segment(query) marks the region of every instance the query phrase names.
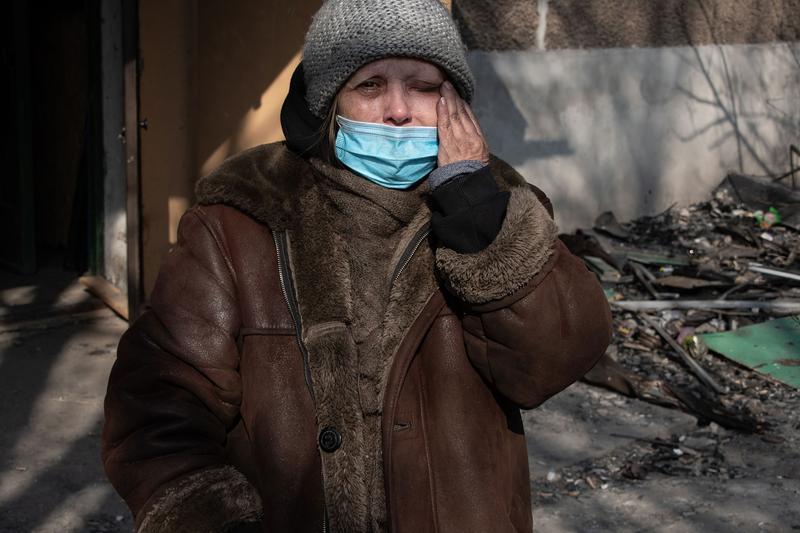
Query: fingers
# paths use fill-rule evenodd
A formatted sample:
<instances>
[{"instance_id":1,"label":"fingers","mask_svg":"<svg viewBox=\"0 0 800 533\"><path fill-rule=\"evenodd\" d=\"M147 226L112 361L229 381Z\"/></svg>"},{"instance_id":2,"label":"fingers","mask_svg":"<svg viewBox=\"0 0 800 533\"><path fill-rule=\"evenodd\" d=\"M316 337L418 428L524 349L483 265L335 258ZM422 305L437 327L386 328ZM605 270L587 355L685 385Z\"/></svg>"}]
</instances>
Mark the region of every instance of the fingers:
<instances>
[{"instance_id":1,"label":"fingers","mask_svg":"<svg viewBox=\"0 0 800 533\"><path fill-rule=\"evenodd\" d=\"M441 97L437 104L437 124L439 128L439 165L461 160L474 160L488 161L488 148L477 120L473 112L449 81L445 81L440 89Z\"/></svg>"},{"instance_id":2,"label":"fingers","mask_svg":"<svg viewBox=\"0 0 800 533\"><path fill-rule=\"evenodd\" d=\"M465 105L466 112L474 126L477 132L481 138L484 138L484 135L478 121L471 108L467 103Z\"/></svg>"},{"instance_id":3,"label":"fingers","mask_svg":"<svg viewBox=\"0 0 800 533\"><path fill-rule=\"evenodd\" d=\"M468 104L461 99L459 99L459 113L462 120L462 124L465 131L471 136L476 136L482 138L479 130L476 126L475 121L471 118Z\"/></svg>"},{"instance_id":4,"label":"fingers","mask_svg":"<svg viewBox=\"0 0 800 533\"><path fill-rule=\"evenodd\" d=\"M449 81L445 81L442 86L441 94L448 114L448 119L445 125L464 131L469 136L476 135L483 138L484 136L476 118L469 105L463 100Z\"/></svg>"},{"instance_id":5,"label":"fingers","mask_svg":"<svg viewBox=\"0 0 800 533\"><path fill-rule=\"evenodd\" d=\"M441 96L438 101L437 106L437 117L438 123L437 125L440 131L449 131L450 127L450 116L448 110L446 101L444 96Z\"/></svg>"},{"instance_id":6,"label":"fingers","mask_svg":"<svg viewBox=\"0 0 800 533\"><path fill-rule=\"evenodd\" d=\"M460 98L450 82L446 81L442 85L441 94L444 101L446 118L445 123L445 127L451 129L456 136L465 131L463 120L463 116L460 110L460 106L459 102Z\"/></svg>"}]
</instances>

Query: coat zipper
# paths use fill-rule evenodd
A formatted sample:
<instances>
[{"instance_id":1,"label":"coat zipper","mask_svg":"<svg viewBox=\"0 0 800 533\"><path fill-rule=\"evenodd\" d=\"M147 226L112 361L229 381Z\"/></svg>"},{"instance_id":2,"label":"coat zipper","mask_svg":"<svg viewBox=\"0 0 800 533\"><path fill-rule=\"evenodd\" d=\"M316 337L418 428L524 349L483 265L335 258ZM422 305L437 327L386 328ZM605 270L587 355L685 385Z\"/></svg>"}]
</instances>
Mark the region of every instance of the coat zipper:
<instances>
[{"instance_id":1,"label":"coat zipper","mask_svg":"<svg viewBox=\"0 0 800 533\"><path fill-rule=\"evenodd\" d=\"M313 403L316 404L312 383L308 352L302 340L302 326L300 318L299 309L288 259L288 238L285 231L275 231L274 236L277 256L279 280L282 293L295 326L296 339L303 358L304 376L307 387ZM328 533L328 522L327 503L325 499L323 485L323 522L322 533Z\"/></svg>"},{"instance_id":2,"label":"coat zipper","mask_svg":"<svg viewBox=\"0 0 800 533\"><path fill-rule=\"evenodd\" d=\"M313 402L315 403L315 397L312 384L308 352L302 340L302 328L299 311L299 306L297 302L290 269L288 255L288 241L285 231L279 231L275 233L275 240L278 262L278 268L281 290L290 312L295 326L296 339L303 358L304 373L305 381Z\"/></svg>"},{"instance_id":3,"label":"coat zipper","mask_svg":"<svg viewBox=\"0 0 800 533\"><path fill-rule=\"evenodd\" d=\"M429 234L431 230L430 223L426 223L423 227L418 230L411 242L401 256L400 260L392 276L390 286L393 286L395 282L399 277L407 266L421 244Z\"/></svg>"}]
</instances>

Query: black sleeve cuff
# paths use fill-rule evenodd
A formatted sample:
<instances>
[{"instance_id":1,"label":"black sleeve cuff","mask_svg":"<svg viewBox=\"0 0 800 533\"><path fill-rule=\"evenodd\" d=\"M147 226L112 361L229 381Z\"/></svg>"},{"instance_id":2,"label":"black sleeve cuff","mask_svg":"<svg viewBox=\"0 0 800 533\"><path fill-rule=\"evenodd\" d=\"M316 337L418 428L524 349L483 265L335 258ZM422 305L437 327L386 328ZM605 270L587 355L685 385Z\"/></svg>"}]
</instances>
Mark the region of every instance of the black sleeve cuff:
<instances>
[{"instance_id":1,"label":"black sleeve cuff","mask_svg":"<svg viewBox=\"0 0 800 533\"><path fill-rule=\"evenodd\" d=\"M436 209L431 216L432 231L442 245L459 253L475 253L481 251L492 242L499 232L504 219L510 193L500 191L487 166L475 172L454 178L445 184L435 189L432 194Z\"/></svg>"}]
</instances>

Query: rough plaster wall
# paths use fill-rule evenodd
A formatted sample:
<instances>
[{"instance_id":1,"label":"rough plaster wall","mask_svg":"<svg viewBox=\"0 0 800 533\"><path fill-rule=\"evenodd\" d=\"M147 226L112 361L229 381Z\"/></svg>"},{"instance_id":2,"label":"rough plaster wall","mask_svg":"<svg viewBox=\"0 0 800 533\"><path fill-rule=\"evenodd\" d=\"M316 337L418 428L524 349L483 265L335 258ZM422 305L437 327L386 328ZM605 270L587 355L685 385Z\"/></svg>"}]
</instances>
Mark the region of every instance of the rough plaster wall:
<instances>
[{"instance_id":1,"label":"rough plaster wall","mask_svg":"<svg viewBox=\"0 0 800 533\"><path fill-rule=\"evenodd\" d=\"M464 40L470 49L498 50L531 48L536 45L538 17L537 12L537 4L535 0L496 0L490 3L477 0L454 0L452 7L453 16L458 24Z\"/></svg>"},{"instance_id":2,"label":"rough plaster wall","mask_svg":"<svg viewBox=\"0 0 800 533\"><path fill-rule=\"evenodd\" d=\"M530 181L540 186L555 202L557 221L563 231L591 224L598 212L613 209L621 220L662 210L675 202L684 204L700 200L732 169L760 175L788 170L788 145L800 141L800 43L779 44L682 47L651 49L614 49L541 51L471 52L469 58L478 83L474 107L493 152L510 162Z\"/></svg>"},{"instance_id":3,"label":"rough plaster wall","mask_svg":"<svg viewBox=\"0 0 800 533\"><path fill-rule=\"evenodd\" d=\"M601 0L597 1L575 0L500 0L489 3L481 0L454 0L453 12L469 48L477 50L516 50L534 48L537 44L537 32L543 27L538 15L544 3L547 7L545 40L547 48L595 48L676 46L692 44L732 44L800 41L800 0Z\"/></svg>"}]
</instances>

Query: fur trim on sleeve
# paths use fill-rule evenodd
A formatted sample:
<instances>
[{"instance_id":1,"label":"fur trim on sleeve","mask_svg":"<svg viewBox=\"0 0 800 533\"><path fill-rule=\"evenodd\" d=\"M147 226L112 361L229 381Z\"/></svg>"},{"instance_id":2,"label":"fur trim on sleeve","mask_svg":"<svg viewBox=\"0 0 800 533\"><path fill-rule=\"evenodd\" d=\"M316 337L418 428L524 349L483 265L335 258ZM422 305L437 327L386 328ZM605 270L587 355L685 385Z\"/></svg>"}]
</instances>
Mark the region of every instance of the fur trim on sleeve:
<instances>
[{"instance_id":1,"label":"fur trim on sleeve","mask_svg":"<svg viewBox=\"0 0 800 533\"><path fill-rule=\"evenodd\" d=\"M557 230L547 211L533 191L526 187L513 187L511 191L505 219L497 236L489 246L477 253L461 254L442 246L436 250L436 262L437 268L451 292L468 304L481 304L500 299L513 293L522 287L539 272L553 253Z\"/></svg>"},{"instance_id":2,"label":"fur trim on sleeve","mask_svg":"<svg viewBox=\"0 0 800 533\"><path fill-rule=\"evenodd\" d=\"M254 522L260 520L262 507L259 495L243 474L232 466L203 470L190 475L160 493L155 501L146 506L137 518L138 526L137 533L197 533L202 532L215 533L225 531L239 523L246 522Z\"/></svg>"}]
</instances>

